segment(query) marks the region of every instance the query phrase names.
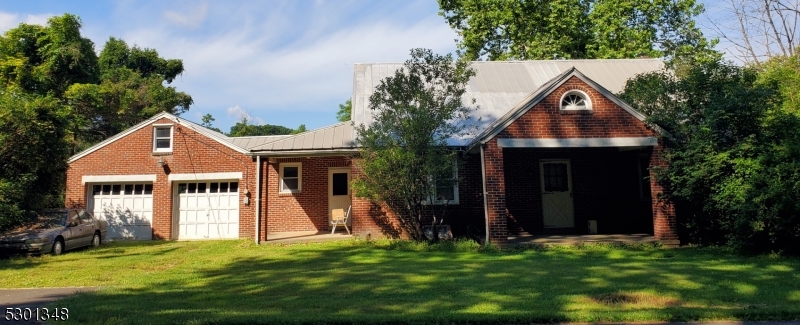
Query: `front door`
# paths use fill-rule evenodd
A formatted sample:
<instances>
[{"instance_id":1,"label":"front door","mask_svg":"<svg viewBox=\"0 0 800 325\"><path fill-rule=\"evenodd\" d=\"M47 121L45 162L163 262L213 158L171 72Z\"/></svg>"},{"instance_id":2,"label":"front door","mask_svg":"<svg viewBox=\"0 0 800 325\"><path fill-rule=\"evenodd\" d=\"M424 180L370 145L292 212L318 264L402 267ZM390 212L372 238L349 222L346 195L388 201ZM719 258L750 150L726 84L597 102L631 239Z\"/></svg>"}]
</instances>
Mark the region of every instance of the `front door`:
<instances>
[{"instance_id":1,"label":"front door","mask_svg":"<svg viewBox=\"0 0 800 325\"><path fill-rule=\"evenodd\" d=\"M573 204L571 177L570 164L569 160L540 160L540 167L544 228L570 228L575 226Z\"/></svg>"},{"instance_id":2,"label":"front door","mask_svg":"<svg viewBox=\"0 0 800 325\"><path fill-rule=\"evenodd\" d=\"M331 212L335 209L343 209L346 214L351 205L350 188L349 184L350 180L350 168L331 168L329 172L328 182L329 186L329 203L328 214L329 224L331 224ZM347 220L347 224L349 227L351 223L351 219L349 216Z\"/></svg>"}]
</instances>

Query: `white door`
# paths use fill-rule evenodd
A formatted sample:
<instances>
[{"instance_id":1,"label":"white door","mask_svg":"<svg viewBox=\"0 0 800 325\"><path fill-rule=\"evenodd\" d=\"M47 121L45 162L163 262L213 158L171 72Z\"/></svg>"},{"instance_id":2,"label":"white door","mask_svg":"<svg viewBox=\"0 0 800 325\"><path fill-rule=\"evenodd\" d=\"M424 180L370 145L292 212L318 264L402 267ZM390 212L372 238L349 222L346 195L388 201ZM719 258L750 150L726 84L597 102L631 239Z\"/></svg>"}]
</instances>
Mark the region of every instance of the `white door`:
<instances>
[{"instance_id":1,"label":"white door","mask_svg":"<svg viewBox=\"0 0 800 325\"><path fill-rule=\"evenodd\" d=\"M350 168L331 168L329 171L328 183L329 193L329 204L328 213L329 223L332 224L331 219L331 212L335 209L343 209L346 214L351 205L350 190ZM350 227L352 218L348 217L346 224Z\"/></svg>"},{"instance_id":2,"label":"white door","mask_svg":"<svg viewBox=\"0 0 800 325\"><path fill-rule=\"evenodd\" d=\"M177 228L177 239L222 239L239 238L239 198L238 181L200 181L194 182L180 183L176 185L176 193L179 201Z\"/></svg>"},{"instance_id":3,"label":"white door","mask_svg":"<svg viewBox=\"0 0 800 325\"><path fill-rule=\"evenodd\" d=\"M540 172L542 188L542 199L544 223L544 228L567 228L574 227L574 216L571 177L570 163L569 160L540 160Z\"/></svg>"},{"instance_id":4,"label":"white door","mask_svg":"<svg viewBox=\"0 0 800 325\"><path fill-rule=\"evenodd\" d=\"M153 187L152 183L117 183L113 184L91 184L92 193L89 208L96 218L107 221L107 239L129 239L148 240L152 239L153 197L152 193Z\"/></svg>"}]
</instances>

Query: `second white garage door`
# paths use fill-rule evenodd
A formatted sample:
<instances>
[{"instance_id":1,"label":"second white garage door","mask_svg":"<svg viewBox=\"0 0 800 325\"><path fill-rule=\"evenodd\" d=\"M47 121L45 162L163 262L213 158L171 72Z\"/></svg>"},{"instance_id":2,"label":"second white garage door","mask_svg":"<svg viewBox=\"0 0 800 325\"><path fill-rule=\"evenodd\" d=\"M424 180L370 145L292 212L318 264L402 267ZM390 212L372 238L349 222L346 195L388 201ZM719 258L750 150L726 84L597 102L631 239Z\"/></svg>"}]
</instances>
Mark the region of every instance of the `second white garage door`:
<instances>
[{"instance_id":1,"label":"second white garage door","mask_svg":"<svg viewBox=\"0 0 800 325\"><path fill-rule=\"evenodd\" d=\"M230 181L203 181L179 183L176 190L179 200L178 239L222 239L239 238L239 197L238 182Z\"/></svg>"}]
</instances>

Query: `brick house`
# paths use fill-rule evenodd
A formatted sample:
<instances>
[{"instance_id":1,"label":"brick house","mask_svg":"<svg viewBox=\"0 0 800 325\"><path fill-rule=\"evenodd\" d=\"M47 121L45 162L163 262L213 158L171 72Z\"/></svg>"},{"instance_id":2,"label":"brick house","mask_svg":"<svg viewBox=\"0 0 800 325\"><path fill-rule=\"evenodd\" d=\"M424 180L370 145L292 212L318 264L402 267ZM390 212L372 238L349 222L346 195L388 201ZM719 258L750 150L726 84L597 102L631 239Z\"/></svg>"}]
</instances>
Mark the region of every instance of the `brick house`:
<instances>
[{"instance_id":1,"label":"brick house","mask_svg":"<svg viewBox=\"0 0 800 325\"><path fill-rule=\"evenodd\" d=\"M661 189L650 177L650 167L664 164L659 155L658 131L644 124L644 116L615 96L631 76L663 68L660 60L579 60L500 62L473 62L477 75L471 79L464 100L476 99L473 123L477 131L473 138L449 140L450 147L460 151L465 162L457 171L460 183L452 189L447 221L455 235L467 235L503 245L510 235L531 234L648 233L669 244L677 243L674 208L656 199ZM66 203L71 206L85 206L110 220L113 237L175 239L249 238L264 242L271 234L298 231L331 231L331 210L351 208L348 226L358 235L397 237L404 236L396 218L382 206L353 196L349 184L360 173L351 162L358 158L353 125L372 123L367 100L380 80L400 69L400 64L356 64L354 75L352 123L340 123L296 135L286 136L230 138L164 112L71 158L68 174Z\"/></svg>"}]
</instances>

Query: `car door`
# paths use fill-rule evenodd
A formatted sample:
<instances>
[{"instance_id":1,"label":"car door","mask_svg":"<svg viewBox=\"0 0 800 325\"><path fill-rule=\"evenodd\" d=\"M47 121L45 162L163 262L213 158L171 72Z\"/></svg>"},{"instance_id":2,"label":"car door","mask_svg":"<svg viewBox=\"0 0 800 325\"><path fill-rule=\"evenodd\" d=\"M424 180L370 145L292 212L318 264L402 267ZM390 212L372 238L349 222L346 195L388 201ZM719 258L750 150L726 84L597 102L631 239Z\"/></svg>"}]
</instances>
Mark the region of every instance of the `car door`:
<instances>
[{"instance_id":1,"label":"car door","mask_svg":"<svg viewBox=\"0 0 800 325\"><path fill-rule=\"evenodd\" d=\"M92 216L88 214L85 210L79 210L78 214L80 221L81 232L84 236L84 240L82 245L87 246L85 245L90 245L95 231L97 227Z\"/></svg>"},{"instance_id":2,"label":"car door","mask_svg":"<svg viewBox=\"0 0 800 325\"><path fill-rule=\"evenodd\" d=\"M73 210L68 211L67 224L68 227L67 231L69 234L65 239L65 243L66 249L71 249L84 246L89 239L86 238L85 228L81 221L80 217L77 211Z\"/></svg>"}]
</instances>

